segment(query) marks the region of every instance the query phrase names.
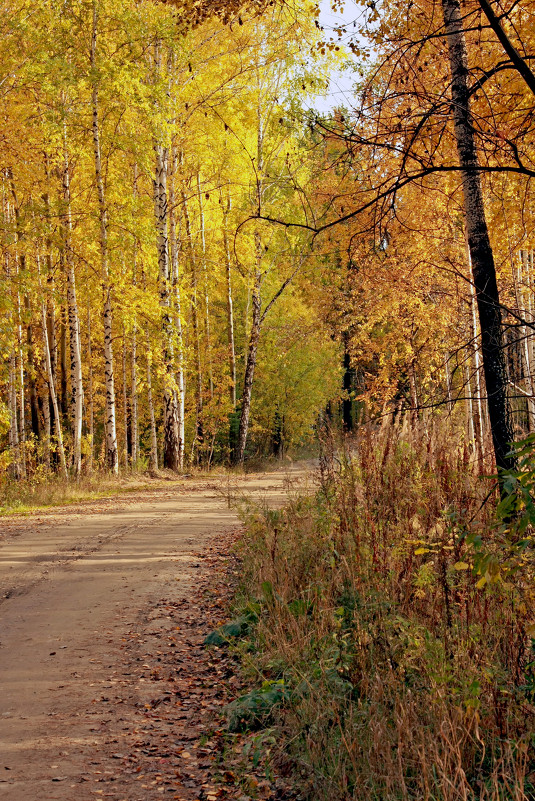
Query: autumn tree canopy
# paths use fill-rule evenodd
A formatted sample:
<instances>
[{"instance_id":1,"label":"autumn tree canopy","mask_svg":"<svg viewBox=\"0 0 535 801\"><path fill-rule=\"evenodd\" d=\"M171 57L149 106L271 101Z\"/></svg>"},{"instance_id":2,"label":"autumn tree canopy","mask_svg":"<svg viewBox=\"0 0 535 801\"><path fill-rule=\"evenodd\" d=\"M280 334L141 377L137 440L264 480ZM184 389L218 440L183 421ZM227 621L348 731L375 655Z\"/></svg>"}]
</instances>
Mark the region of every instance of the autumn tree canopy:
<instances>
[{"instance_id":1,"label":"autumn tree canopy","mask_svg":"<svg viewBox=\"0 0 535 801\"><path fill-rule=\"evenodd\" d=\"M188 464L243 460L254 453L277 453L312 440L326 416L350 428L360 419L396 413L418 424L430 415L448 413L457 418L477 464L488 458L491 434L498 465L508 467L509 443L517 433L533 428L532 265L533 92L530 86L531 15L521 7L499 8L471 0L462 6L427 1L354 5L331 42L315 5L261 2L127 3L105 0L70 2L60 10L35 0L5 15L0 34L2 57L2 303L0 401L3 471L17 478L47 470L77 474L97 468L166 467L179 472ZM313 111L331 68L350 63L355 85L345 105L323 114Z\"/></svg>"}]
</instances>

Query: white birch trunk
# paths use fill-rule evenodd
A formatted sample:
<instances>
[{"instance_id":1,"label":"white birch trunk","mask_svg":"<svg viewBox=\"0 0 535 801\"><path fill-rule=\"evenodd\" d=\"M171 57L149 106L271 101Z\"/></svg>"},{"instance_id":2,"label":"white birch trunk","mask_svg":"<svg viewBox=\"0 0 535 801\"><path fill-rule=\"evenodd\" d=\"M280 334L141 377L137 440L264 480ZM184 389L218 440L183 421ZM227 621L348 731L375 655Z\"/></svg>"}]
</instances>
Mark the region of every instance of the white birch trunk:
<instances>
[{"instance_id":1,"label":"white birch trunk","mask_svg":"<svg viewBox=\"0 0 535 801\"><path fill-rule=\"evenodd\" d=\"M76 294L76 283L71 244L72 230L71 202L70 193L70 163L67 145L66 130L64 125L64 158L63 181L63 198L65 206L63 225L63 229L67 275L67 296L70 350L71 396L71 411L73 442L72 463L74 475L77 479L81 472L81 450L83 407L83 389L79 315Z\"/></svg>"},{"instance_id":2,"label":"white birch trunk","mask_svg":"<svg viewBox=\"0 0 535 801\"><path fill-rule=\"evenodd\" d=\"M206 344L206 349L208 368L209 390L211 401L213 398L214 387L213 382L212 350L211 339L210 312L210 308L208 286L208 280L206 250L205 221L204 214L204 208L201 185L201 175L199 170L196 177L197 185L197 192L199 208L199 224L201 243L201 247L203 280Z\"/></svg>"},{"instance_id":3,"label":"white birch trunk","mask_svg":"<svg viewBox=\"0 0 535 801\"><path fill-rule=\"evenodd\" d=\"M192 459L198 446L202 444L204 438L203 423L202 365L198 316L198 299L197 295L198 285L196 260L192 237L191 226L186 194L182 186L181 193L182 202L191 275L191 305L194 353L196 370L196 410L195 433L192 444Z\"/></svg>"},{"instance_id":4,"label":"white birch trunk","mask_svg":"<svg viewBox=\"0 0 535 801\"><path fill-rule=\"evenodd\" d=\"M527 309L528 321L531 325L535 322L534 309L534 299L533 295L534 289L533 266L534 262L534 250L528 251L528 257L526 265L526 273L525 277L526 285ZM530 369L533 383L535 384L535 339L534 332L532 327L528 327L528 349L530 364Z\"/></svg>"},{"instance_id":5,"label":"white birch trunk","mask_svg":"<svg viewBox=\"0 0 535 801\"><path fill-rule=\"evenodd\" d=\"M475 401L476 423L475 427L480 449L484 448L483 447L485 432L485 419L483 410L481 376L482 374L482 363L481 354L479 346L479 333L477 319L477 310L475 290L473 283L470 283L471 328L473 348L474 385Z\"/></svg>"},{"instance_id":6,"label":"white birch trunk","mask_svg":"<svg viewBox=\"0 0 535 801\"><path fill-rule=\"evenodd\" d=\"M46 382L46 395L43 399L43 409L44 431L44 463L47 470L51 470L51 426L50 403L50 395L48 387L48 382ZM46 370L46 363L45 365L45 372Z\"/></svg>"},{"instance_id":7,"label":"white birch trunk","mask_svg":"<svg viewBox=\"0 0 535 801\"><path fill-rule=\"evenodd\" d=\"M50 396L54 412L55 422L55 433L57 444L60 463L60 470L62 477L67 478L67 468L62 433L61 421L60 417L56 390L54 382L47 328L47 317L45 300L42 296L41 303L41 318L43 338L43 350L45 361L46 373ZM38 271L39 269L39 259L38 261Z\"/></svg>"},{"instance_id":8,"label":"white birch trunk","mask_svg":"<svg viewBox=\"0 0 535 801\"><path fill-rule=\"evenodd\" d=\"M159 295L162 325L163 387L163 467L176 471L180 469L180 459L179 428L174 358L175 338L171 313L171 293L168 224L168 203L167 190L169 159L169 149L159 141L154 144L155 158L154 197L159 275ZM157 40L154 47L155 78L159 78L161 70L161 42ZM159 135L163 138L163 133Z\"/></svg>"},{"instance_id":9,"label":"white birch trunk","mask_svg":"<svg viewBox=\"0 0 535 801\"><path fill-rule=\"evenodd\" d=\"M136 467L139 459L138 442L139 442L138 419L138 397L137 374L137 329L136 320L134 319L132 331L131 364L131 392L130 396L131 416L131 459L133 467ZM134 232L133 241L133 263L132 280L134 287L137 285L137 236ZM138 176L137 163L134 167L133 194L135 204L137 197L137 180Z\"/></svg>"},{"instance_id":10,"label":"white birch trunk","mask_svg":"<svg viewBox=\"0 0 535 801\"><path fill-rule=\"evenodd\" d=\"M90 450L89 455L89 472L93 471L94 447L94 404L93 381L92 349L91 330L91 319L90 308L87 309L87 347L88 369L88 391L89 395L88 412L89 417L88 424Z\"/></svg>"},{"instance_id":11,"label":"white birch trunk","mask_svg":"<svg viewBox=\"0 0 535 801\"><path fill-rule=\"evenodd\" d=\"M17 310L18 314L17 335L18 346L17 351L17 371L19 402L19 434L20 456L20 463L22 474L22 478L26 478L26 450L25 446L26 438L25 399L24 364L23 342L22 333L20 296L17 292Z\"/></svg>"},{"instance_id":12,"label":"white birch trunk","mask_svg":"<svg viewBox=\"0 0 535 801\"><path fill-rule=\"evenodd\" d=\"M521 352L522 366L524 375L525 389L529 397L527 398L528 416L528 431L533 431L535 427L535 400L533 397L533 382L531 368L531 358L530 349L529 328L524 324L519 327L519 332L521 339ZM527 321L527 308L524 300L526 279L529 274L529 254L521 250L519 263L516 267L514 274L514 282L516 299L519 315L522 319Z\"/></svg>"},{"instance_id":13,"label":"white birch trunk","mask_svg":"<svg viewBox=\"0 0 535 801\"><path fill-rule=\"evenodd\" d=\"M157 236L160 305L162 312L163 355L164 367L164 431L163 466L172 470L180 469L178 416L176 386L174 371L174 334L171 316L170 297L167 184L168 162L168 149L157 143L155 147L156 159L154 185L154 196Z\"/></svg>"},{"instance_id":14,"label":"white birch trunk","mask_svg":"<svg viewBox=\"0 0 535 801\"><path fill-rule=\"evenodd\" d=\"M108 468L113 474L118 474L118 455L116 425L116 407L113 362L112 321L112 308L111 295L112 291L109 281L108 252L108 217L102 171L99 122L99 104L97 83L95 77L92 89L92 121L96 185L97 187L100 224L100 233L101 273L103 292L104 350L105 370L105 393L106 397L105 408L106 462ZM93 0L93 23L91 43L91 67L94 72L96 67L97 26L98 20L96 0Z\"/></svg>"},{"instance_id":15,"label":"white birch trunk","mask_svg":"<svg viewBox=\"0 0 535 801\"><path fill-rule=\"evenodd\" d=\"M471 448L477 451L476 436L474 426L474 418L473 399L470 378L470 351L463 367L465 390L465 403L468 438Z\"/></svg>"},{"instance_id":16,"label":"white birch trunk","mask_svg":"<svg viewBox=\"0 0 535 801\"><path fill-rule=\"evenodd\" d=\"M131 459L133 467L135 468L139 460L138 443L139 436L138 427L138 399L137 376L137 328L134 326L132 333L131 366L131 392L130 396L131 402Z\"/></svg>"},{"instance_id":17,"label":"white birch trunk","mask_svg":"<svg viewBox=\"0 0 535 801\"><path fill-rule=\"evenodd\" d=\"M176 228L176 178L177 158L176 149L173 145L172 151L171 172L169 187L169 238L173 294L174 308L174 324L176 336L177 358L176 386L177 398L177 415L179 450L179 469L183 471L184 465L185 443L185 391L184 368L184 343L182 321L181 294L179 270L179 251Z\"/></svg>"},{"instance_id":18,"label":"white birch trunk","mask_svg":"<svg viewBox=\"0 0 535 801\"><path fill-rule=\"evenodd\" d=\"M241 401L241 408L237 447L235 457L236 463L243 463L244 459L248 433L253 384L261 326L261 321L262 249L260 234L256 230L255 235L255 246L256 256L255 275L252 293L252 318L244 380L244 386Z\"/></svg>"},{"instance_id":19,"label":"white birch trunk","mask_svg":"<svg viewBox=\"0 0 535 801\"><path fill-rule=\"evenodd\" d=\"M261 291L263 274L262 273L262 260L263 254L260 233L257 229L254 234L255 248L255 268L252 295L252 316L242 398L241 403L238 439L234 461L243 464L248 433L253 384L262 319L262 307ZM256 191L257 212L261 214L263 199L263 192L262 173L264 169L263 152L263 130L261 113L259 105L257 121L257 152L256 167L258 173Z\"/></svg>"},{"instance_id":20,"label":"white birch trunk","mask_svg":"<svg viewBox=\"0 0 535 801\"><path fill-rule=\"evenodd\" d=\"M146 339L147 343L147 399L149 411L151 439L151 443L149 461L149 468L154 471L158 471L158 451L157 434L154 408L152 390L152 376L151 355L149 331L147 331Z\"/></svg>"},{"instance_id":21,"label":"white birch trunk","mask_svg":"<svg viewBox=\"0 0 535 801\"><path fill-rule=\"evenodd\" d=\"M13 349L9 359L9 381L8 394L10 419L9 438L9 444L12 457L12 462L10 466L10 470L12 477L16 480L22 479L22 473L18 424L17 382L16 357Z\"/></svg>"},{"instance_id":22,"label":"white birch trunk","mask_svg":"<svg viewBox=\"0 0 535 801\"><path fill-rule=\"evenodd\" d=\"M125 327L123 323L123 337L122 360L123 402L123 413L124 435L124 453L123 453L125 469L128 469L129 464L128 443L128 406L127 383L127 368L126 345L126 336Z\"/></svg>"},{"instance_id":23,"label":"white birch trunk","mask_svg":"<svg viewBox=\"0 0 535 801\"><path fill-rule=\"evenodd\" d=\"M225 258L226 276L226 295L227 317L227 334L230 382L229 389L230 399L233 410L236 408L236 366L235 347L234 326L231 265L231 260L228 236L228 216L230 212L231 204L229 191L227 185L227 196L225 206L222 196L221 198L223 209L223 241Z\"/></svg>"}]
</instances>

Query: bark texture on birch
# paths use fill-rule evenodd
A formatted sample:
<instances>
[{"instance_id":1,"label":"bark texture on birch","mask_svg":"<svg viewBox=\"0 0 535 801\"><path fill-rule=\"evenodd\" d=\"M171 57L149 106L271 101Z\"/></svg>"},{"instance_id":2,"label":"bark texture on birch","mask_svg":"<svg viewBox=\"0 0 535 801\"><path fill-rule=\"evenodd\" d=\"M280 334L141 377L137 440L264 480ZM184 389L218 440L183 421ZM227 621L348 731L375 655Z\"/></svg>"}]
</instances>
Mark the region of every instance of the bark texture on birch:
<instances>
[{"instance_id":1,"label":"bark texture on birch","mask_svg":"<svg viewBox=\"0 0 535 801\"><path fill-rule=\"evenodd\" d=\"M149 468L154 471L158 470L158 454L157 431L156 427L154 407L152 391L152 370L150 344L150 335L148 329L146 334L147 348L147 399L149 410L151 442L149 461Z\"/></svg>"},{"instance_id":2,"label":"bark texture on birch","mask_svg":"<svg viewBox=\"0 0 535 801\"><path fill-rule=\"evenodd\" d=\"M262 316L261 309L261 295L262 273L261 269L262 249L260 234L257 230L255 234L256 264L255 269L255 276L252 294L252 318L244 380L244 385L241 403L241 412L235 460L238 464L244 462L250 415L253 381L257 358L258 345L260 336Z\"/></svg>"},{"instance_id":3,"label":"bark texture on birch","mask_svg":"<svg viewBox=\"0 0 535 801\"><path fill-rule=\"evenodd\" d=\"M191 307L194 351L196 370L196 411L195 436L192 445L192 456L197 447L202 444L204 438L203 423L202 365L198 313L198 290L197 267L192 235L188 204L185 190L183 185L181 191L181 197L186 233L186 237L191 273Z\"/></svg>"},{"instance_id":4,"label":"bark texture on birch","mask_svg":"<svg viewBox=\"0 0 535 801\"><path fill-rule=\"evenodd\" d=\"M88 372L88 394L89 398L88 407L88 418L89 446L90 446L88 467L90 473L93 468L94 446L94 403L93 380L92 346L91 331L91 311L88 307L87 314L87 350Z\"/></svg>"},{"instance_id":5,"label":"bark texture on birch","mask_svg":"<svg viewBox=\"0 0 535 801\"><path fill-rule=\"evenodd\" d=\"M208 278L206 252L206 245L204 207L202 195L201 180L201 173L197 172L196 180L197 184L197 194L199 209L199 222L201 245L202 266L204 299L206 346L210 400L213 400L214 389L213 378L212 355L210 315L210 304L208 286Z\"/></svg>"},{"instance_id":6,"label":"bark texture on birch","mask_svg":"<svg viewBox=\"0 0 535 801\"><path fill-rule=\"evenodd\" d=\"M50 395L54 411L56 422L56 428L55 432L57 441L60 463L60 470L61 474L65 479L67 476L67 470L60 418L56 390L54 384L47 330L45 301L41 302L41 312L43 336L43 346Z\"/></svg>"},{"instance_id":7,"label":"bark texture on birch","mask_svg":"<svg viewBox=\"0 0 535 801\"><path fill-rule=\"evenodd\" d=\"M230 195L227 187L227 193L226 202L221 199L223 206L223 241L225 258L226 274L227 331L230 380L229 387L229 391L232 408L236 409L236 367L235 346L234 327L233 304L231 273L231 260L229 243L228 238L228 218L231 207Z\"/></svg>"},{"instance_id":8,"label":"bark texture on birch","mask_svg":"<svg viewBox=\"0 0 535 801\"><path fill-rule=\"evenodd\" d=\"M528 414L528 429L531 433L535 428L535 410L534 387L532 371L531 336L531 332L524 323L519 329L521 341L521 349L525 387L528 394L527 402ZM524 300L526 284L529 288L529 253L521 250L519 263L513 276L517 305L520 317L527 322L532 323L529 307L529 294L527 305Z\"/></svg>"},{"instance_id":9,"label":"bark texture on birch","mask_svg":"<svg viewBox=\"0 0 535 801\"><path fill-rule=\"evenodd\" d=\"M134 319L132 331L131 358L131 390L130 397L131 419L131 460L134 467L136 466L139 458L138 402L137 363L137 329L136 320ZM133 239L132 282L134 287L137 285L137 255L138 243L137 234L134 232ZM135 163L133 177L133 191L134 205L136 204L137 196L137 190L138 168Z\"/></svg>"},{"instance_id":10,"label":"bark texture on birch","mask_svg":"<svg viewBox=\"0 0 535 801\"><path fill-rule=\"evenodd\" d=\"M176 189L177 167L177 148L173 145L171 152L171 166L168 197L169 201L169 243L171 264L172 296L172 302L174 314L174 327L176 339L177 360L176 371L176 399L178 434L178 449L179 469L182 470L184 466L185 442L185 390L184 367L184 341L182 321L182 307L179 268L179 244L176 227Z\"/></svg>"},{"instance_id":11,"label":"bark texture on birch","mask_svg":"<svg viewBox=\"0 0 535 801\"><path fill-rule=\"evenodd\" d=\"M64 203L64 211L62 223L67 277L67 298L70 352L71 398L71 411L73 442L72 447L72 466L75 477L79 477L81 470L81 449L83 406L83 390L79 316L76 293L76 283L71 244L72 227L70 185L70 161L67 146L66 131L64 127L63 199Z\"/></svg>"},{"instance_id":12,"label":"bark texture on birch","mask_svg":"<svg viewBox=\"0 0 535 801\"><path fill-rule=\"evenodd\" d=\"M112 330L112 304L111 297L112 291L109 281L108 252L108 217L102 172L99 118L99 105L97 79L94 74L92 92L92 122L94 151L95 175L97 188L100 223L100 232L101 271L103 291L104 351L105 371L105 421L106 443L105 451L107 468L113 473L118 474L118 455L116 425L116 406L114 380ZM93 0L93 23L91 43L91 67L94 73L96 66L97 28L98 21L97 3Z\"/></svg>"},{"instance_id":13,"label":"bark texture on birch","mask_svg":"<svg viewBox=\"0 0 535 801\"><path fill-rule=\"evenodd\" d=\"M154 199L156 220L159 273L159 295L162 318L164 375L163 420L164 427L163 436L163 466L175 471L180 469L179 444L179 432L176 387L174 371L174 349L173 342L174 336L170 305L170 288L168 226L167 178L168 170L168 149L157 143L155 147L155 156Z\"/></svg>"},{"instance_id":14,"label":"bark texture on birch","mask_svg":"<svg viewBox=\"0 0 535 801\"><path fill-rule=\"evenodd\" d=\"M509 454L513 436L507 396L507 382L501 313L494 260L486 221L479 164L477 154L469 97L467 53L459 0L442 0L442 4L452 80L452 111L456 143L462 175L465 217L480 324L482 352L489 416L496 462L498 469L511 469L514 465L514 460Z\"/></svg>"}]
</instances>

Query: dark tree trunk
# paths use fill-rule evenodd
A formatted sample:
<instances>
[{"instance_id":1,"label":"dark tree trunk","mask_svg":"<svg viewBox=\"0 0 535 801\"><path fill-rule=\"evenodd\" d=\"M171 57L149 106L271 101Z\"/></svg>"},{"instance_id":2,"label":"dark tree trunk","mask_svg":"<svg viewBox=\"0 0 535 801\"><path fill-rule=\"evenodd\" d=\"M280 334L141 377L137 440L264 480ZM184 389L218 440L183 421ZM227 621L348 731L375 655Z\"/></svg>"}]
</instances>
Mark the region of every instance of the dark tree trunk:
<instances>
[{"instance_id":1,"label":"dark tree trunk","mask_svg":"<svg viewBox=\"0 0 535 801\"><path fill-rule=\"evenodd\" d=\"M485 215L480 172L469 101L468 66L466 47L459 0L442 0L444 18L452 80L452 111L457 149L462 172L464 205L468 241L480 324L483 362L490 422L497 468L510 469L514 467L514 459L509 455L513 436L507 396L507 381L501 313L494 260Z\"/></svg>"},{"instance_id":2,"label":"dark tree trunk","mask_svg":"<svg viewBox=\"0 0 535 801\"><path fill-rule=\"evenodd\" d=\"M351 366L351 362L349 348L349 335L346 330L343 337L344 346L343 363L343 387L345 394L342 404L342 417L344 430L348 432L353 430L352 401L350 394L353 388L353 376L354 372Z\"/></svg>"}]
</instances>

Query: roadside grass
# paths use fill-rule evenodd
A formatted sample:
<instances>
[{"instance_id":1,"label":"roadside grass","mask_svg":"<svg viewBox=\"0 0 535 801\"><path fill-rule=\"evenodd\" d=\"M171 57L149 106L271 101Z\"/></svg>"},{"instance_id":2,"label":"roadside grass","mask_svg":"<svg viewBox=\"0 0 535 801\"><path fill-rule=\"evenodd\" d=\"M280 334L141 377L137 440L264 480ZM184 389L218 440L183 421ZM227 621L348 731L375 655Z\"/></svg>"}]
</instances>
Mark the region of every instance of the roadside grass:
<instances>
[{"instance_id":1,"label":"roadside grass","mask_svg":"<svg viewBox=\"0 0 535 801\"><path fill-rule=\"evenodd\" d=\"M44 475L25 480L16 481L6 478L0 483L0 517L11 515L25 515L33 513L39 509L74 504L152 489L166 488L171 484L183 483L183 477L162 471L156 474L130 472L114 476L107 473L96 472L88 476L83 476L78 480L64 479L54 474Z\"/></svg>"},{"instance_id":2,"label":"roadside grass","mask_svg":"<svg viewBox=\"0 0 535 801\"><path fill-rule=\"evenodd\" d=\"M535 576L531 524L521 531L497 518L492 479L475 477L469 452L450 425L443 423L408 433L393 425L362 429L350 456L342 457L338 466L324 461L319 489L313 497L294 497L286 508L250 510L241 547L243 582L236 602L240 624L233 633L251 689L228 709L230 730L266 730L277 743L278 770L291 771L305 798L317 801L375 800L524 801L535 799Z\"/></svg>"}]
</instances>

